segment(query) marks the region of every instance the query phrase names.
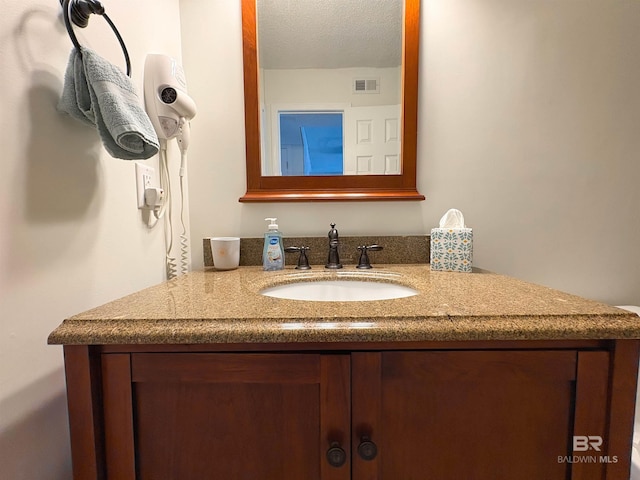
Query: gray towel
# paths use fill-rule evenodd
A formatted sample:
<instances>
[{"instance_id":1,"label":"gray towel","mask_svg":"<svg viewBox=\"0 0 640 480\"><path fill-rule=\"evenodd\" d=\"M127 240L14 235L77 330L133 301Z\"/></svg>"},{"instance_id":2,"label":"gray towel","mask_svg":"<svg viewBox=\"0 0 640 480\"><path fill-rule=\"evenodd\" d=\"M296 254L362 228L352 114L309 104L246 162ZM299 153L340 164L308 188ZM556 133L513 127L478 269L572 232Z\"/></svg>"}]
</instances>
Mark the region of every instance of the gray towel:
<instances>
[{"instance_id":1,"label":"gray towel","mask_svg":"<svg viewBox=\"0 0 640 480\"><path fill-rule=\"evenodd\" d=\"M72 50L65 75L65 82L62 94L57 107L59 111L66 113L86 124L97 128L105 148L112 157L129 160L146 159L156 154L159 148L158 138L148 116L142 107L132 82L123 72L88 48L82 47L82 58L77 53L76 49Z\"/></svg>"}]
</instances>

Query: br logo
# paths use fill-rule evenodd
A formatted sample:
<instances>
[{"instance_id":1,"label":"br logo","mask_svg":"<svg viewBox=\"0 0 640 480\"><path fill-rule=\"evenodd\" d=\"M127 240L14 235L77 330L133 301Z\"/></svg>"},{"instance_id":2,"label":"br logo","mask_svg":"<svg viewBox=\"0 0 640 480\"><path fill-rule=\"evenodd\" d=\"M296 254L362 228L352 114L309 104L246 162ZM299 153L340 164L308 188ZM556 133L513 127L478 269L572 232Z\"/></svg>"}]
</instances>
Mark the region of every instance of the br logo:
<instances>
[{"instance_id":1,"label":"br logo","mask_svg":"<svg viewBox=\"0 0 640 480\"><path fill-rule=\"evenodd\" d=\"M602 446L603 441L601 436L573 436L573 451L586 451L590 450L601 451L600 447Z\"/></svg>"}]
</instances>

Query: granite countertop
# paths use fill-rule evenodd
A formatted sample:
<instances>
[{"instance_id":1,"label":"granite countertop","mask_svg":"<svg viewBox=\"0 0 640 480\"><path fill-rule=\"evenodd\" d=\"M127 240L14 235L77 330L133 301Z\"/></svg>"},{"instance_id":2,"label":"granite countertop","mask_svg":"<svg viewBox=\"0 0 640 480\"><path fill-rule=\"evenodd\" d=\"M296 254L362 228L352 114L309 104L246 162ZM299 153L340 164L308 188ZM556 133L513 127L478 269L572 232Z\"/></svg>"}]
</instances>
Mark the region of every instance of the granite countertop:
<instances>
[{"instance_id":1,"label":"granite countertop","mask_svg":"<svg viewBox=\"0 0 640 480\"><path fill-rule=\"evenodd\" d=\"M231 271L208 270L193 272L66 319L48 338L49 344L185 344L230 343L331 342L504 340L596 339L640 338L640 317L630 312L548 288L478 269L471 273L431 272L428 264L415 265L382 265L364 273L349 265L339 271L327 271L319 265L306 274L288 267L284 271L264 272L261 267L244 267ZM380 278L415 288L420 294L411 297L380 301L352 302L318 302L287 300L263 296L258 293L264 287L299 280L302 274L309 280L324 280L337 277L366 275L373 280Z\"/></svg>"}]
</instances>

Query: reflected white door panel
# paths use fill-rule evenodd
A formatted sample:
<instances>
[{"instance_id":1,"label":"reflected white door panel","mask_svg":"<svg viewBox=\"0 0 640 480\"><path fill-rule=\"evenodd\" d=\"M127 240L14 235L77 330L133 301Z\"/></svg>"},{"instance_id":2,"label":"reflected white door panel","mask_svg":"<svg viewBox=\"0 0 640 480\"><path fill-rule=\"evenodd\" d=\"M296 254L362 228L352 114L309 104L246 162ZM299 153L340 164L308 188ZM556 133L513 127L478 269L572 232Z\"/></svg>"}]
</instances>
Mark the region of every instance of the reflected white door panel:
<instances>
[{"instance_id":1,"label":"reflected white door panel","mask_svg":"<svg viewBox=\"0 0 640 480\"><path fill-rule=\"evenodd\" d=\"M400 174L400 105L353 107L345 110L344 123L344 175L383 174Z\"/></svg>"}]
</instances>

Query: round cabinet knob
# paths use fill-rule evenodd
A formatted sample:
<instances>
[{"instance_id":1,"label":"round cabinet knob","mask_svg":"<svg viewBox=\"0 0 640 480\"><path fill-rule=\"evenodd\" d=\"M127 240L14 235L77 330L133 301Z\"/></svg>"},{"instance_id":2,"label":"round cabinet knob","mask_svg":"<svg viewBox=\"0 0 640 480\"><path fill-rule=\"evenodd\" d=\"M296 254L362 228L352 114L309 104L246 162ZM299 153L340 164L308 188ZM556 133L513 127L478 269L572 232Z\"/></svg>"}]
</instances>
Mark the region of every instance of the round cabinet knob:
<instances>
[{"instance_id":1,"label":"round cabinet knob","mask_svg":"<svg viewBox=\"0 0 640 480\"><path fill-rule=\"evenodd\" d=\"M369 461L373 460L377 455L377 445L369 439L370 438L365 436L361 438L361 442L358 448L358 453L360 457L364 460Z\"/></svg>"},{"instance_id":2,"label":"round cabinet knob","mask_svg":"<svg viewBox=\"0 0 640 480\"><path fill-rule=\"evenodd\" d=\"M346 454L344 450L339 446L338 442L333 442L330 447L326 454L326 457L329 464L334 467L341 467L346 461Z\"/></svg>"}]
</instances>

